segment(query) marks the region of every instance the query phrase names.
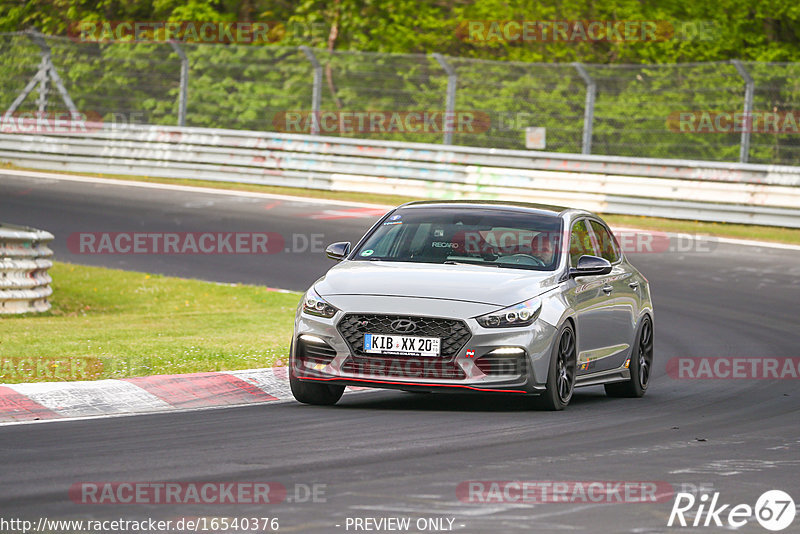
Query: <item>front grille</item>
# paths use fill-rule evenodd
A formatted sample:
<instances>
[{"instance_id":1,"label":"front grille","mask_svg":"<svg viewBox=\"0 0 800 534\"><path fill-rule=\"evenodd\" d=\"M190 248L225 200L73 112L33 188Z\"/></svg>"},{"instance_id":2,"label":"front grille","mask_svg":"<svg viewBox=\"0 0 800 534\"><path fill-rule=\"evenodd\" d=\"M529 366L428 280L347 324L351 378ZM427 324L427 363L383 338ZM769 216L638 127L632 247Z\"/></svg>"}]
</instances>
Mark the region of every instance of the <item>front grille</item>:
<instances>
[{"instance_id":1,"label":"front grille","mask_svg":"<svg viewBox=\"0 0 800 534\"><path fill-rule=\"evenodd\" d=\"M441 358L453 359L469 340L471 336L471 332L465 323L460 320L401 315L357 314L346 314L337 325L338 330L350 347L353 354L372 358L374 355L368 354L363 351L364 336L366 333L381 334L408 335L441 338ZM392 322L399 319L414 321L417 325L416 331L406 334L393 330L391 326Z\"/></svg>"},{"instance_id":2,"label":"front grille","mask_svg":"<svg viewBox=\"0 0 800 534\"><path fill-rule=\"evenodd\" d=\"M526 360L524 355L515 356L501 355L491 355L491 354L479 358L475 360L475 365L485 374L489 376L517 376L525 373L525 364Z\"/></svg>"},{"instance_id":3,"label":"front grille","mask_svg":"<svg viewBox=\"0 0 800 534\"><path fill-rule=\"evenodd\" d=\"M357 375L387 379L396 378L408 378L436 380L441 379L463 379L467 377L462 369L453 361L444 360L437 358L427 358L413 357L409 358L377 356L370 355L370 357L350 356L342 367L343 372Z\"/></svg>"},{"instance_id":4,"label":"front grille","mask_svg":"<svg viewBox=\"0 0 800 534\"><path fill-rule=\"evenodd\" d=\"M319 364L328 365L336 357L336 350L326 344L312 343L301 339L298 342L296 354L296 359L313 364Z\"/></svg>"}]
</instances>

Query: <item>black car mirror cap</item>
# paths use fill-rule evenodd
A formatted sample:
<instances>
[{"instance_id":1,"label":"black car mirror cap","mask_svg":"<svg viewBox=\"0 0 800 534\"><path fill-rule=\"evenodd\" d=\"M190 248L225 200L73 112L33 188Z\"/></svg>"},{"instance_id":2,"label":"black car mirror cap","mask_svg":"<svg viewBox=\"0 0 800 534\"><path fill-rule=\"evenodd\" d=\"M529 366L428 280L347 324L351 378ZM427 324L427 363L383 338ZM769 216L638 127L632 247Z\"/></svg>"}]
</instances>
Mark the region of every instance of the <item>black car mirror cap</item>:
<instances>
[{"instance_id":1,"label":"black car mirror cap","mask_svg":"<svg viewBox=\"0 0 800 534\"><path fill-rule=\"evenodd\" d=\"M338 261L340 261L345 258L349 254L351 246L351 242L337 242L329 245L326 249L326 254L328 258Z\"/></svg>"},{"instance_id":2,"label":"black car mirror cap","mask_svg":"<svg viewBox=\"0 0 800 534\"><path fill-rule=\"evenodd\" d=\"M610 273L612 269L611 263L607 260L598 256L586 255L582 255L578 260L576 268L570 268L570 277L602 275L605 275Z\"/></svg>"}]
</instances>

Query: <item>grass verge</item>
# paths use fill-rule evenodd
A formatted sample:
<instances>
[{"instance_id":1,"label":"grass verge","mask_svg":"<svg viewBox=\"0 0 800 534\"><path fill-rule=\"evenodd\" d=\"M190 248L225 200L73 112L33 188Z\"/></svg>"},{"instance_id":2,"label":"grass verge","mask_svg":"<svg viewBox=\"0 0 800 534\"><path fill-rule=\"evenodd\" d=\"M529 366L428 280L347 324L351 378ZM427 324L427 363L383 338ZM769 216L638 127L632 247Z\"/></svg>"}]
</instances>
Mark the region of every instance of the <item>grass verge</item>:
<instances>
[{"instance_id":1,"label":"grass verge","mask_svg":"<svg viewBox=\"0 0 800 534\"><path fill-rule=\"evenodd\" d=\"M0 316L0 383L83 380L268 367L288 353L295 309L300 297L299 293L282 293L255 286L223 284L57 262L51 270L54 291L53 308L44 314L28 314L20 316Z\"/></svg>"},{"instance_id":2,"label":"grass verge","mask_svg":"<svg viewBox=\"0 0 800 534\"><path fill-rule=\"evenodd\" d=\"M650 230L703 235L800 245L800 229L723 223L682 220L637 216L603 214L604 219L613 226L627 226ZM415 200L425 200L419 197L396 195L384 195L372 193L342 192L274 186L225 182L185 179L175 179L145 176L130 176L124 175L75 173L63 171L46 171L64 174L84 175L123 180L206 187L228 190L247 191L305 197L388 205L396 205ZM37 171L38 170L19 167L9 164L1 164L2 168Z\"/></svg>"}]
</instances>

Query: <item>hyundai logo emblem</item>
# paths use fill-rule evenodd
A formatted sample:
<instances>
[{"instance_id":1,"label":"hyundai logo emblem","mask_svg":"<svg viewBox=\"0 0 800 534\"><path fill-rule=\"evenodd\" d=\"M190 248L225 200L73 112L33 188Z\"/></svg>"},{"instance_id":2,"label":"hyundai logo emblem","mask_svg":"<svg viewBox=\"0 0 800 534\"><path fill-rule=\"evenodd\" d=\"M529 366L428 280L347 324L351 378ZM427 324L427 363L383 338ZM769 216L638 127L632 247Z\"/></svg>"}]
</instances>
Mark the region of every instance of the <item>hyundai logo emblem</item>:
<instances>
[{"instance_id":1,"label":"hyundai logo emblem","mask_svg":"<svg viewBox=\"0 0 800 534\"><path fill-rule=\"evenodd\" d=\"M414 332L417 328L417 324L413 321L406 319L398 319L391 322L390 326L394 331L402 333L409 333Z\"/></svg>"}]
</instances>

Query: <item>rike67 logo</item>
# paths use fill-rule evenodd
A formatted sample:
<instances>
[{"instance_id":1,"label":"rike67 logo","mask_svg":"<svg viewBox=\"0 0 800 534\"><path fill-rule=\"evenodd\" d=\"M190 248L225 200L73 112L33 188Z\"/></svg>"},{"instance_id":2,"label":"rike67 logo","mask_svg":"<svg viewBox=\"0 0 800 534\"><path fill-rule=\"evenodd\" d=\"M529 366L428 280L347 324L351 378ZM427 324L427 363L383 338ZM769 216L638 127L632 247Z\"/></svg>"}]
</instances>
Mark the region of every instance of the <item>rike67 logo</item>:
<instances>
[{"instance_id":1,"label":"rike67 logo","mask_svg":"<svg viewBox=\"0 0 800 534\"><path fill-rule=\"evenodd\" d=\"M702 494L698 497L690 493L677 492L667 526L694 527L707 527L712 526L738 529L754 519L764 528L771 531L782 531L793 523L796 512L795 504L791 496L782 490L769 490L762 494L756 502L754 507L748 504L724 504L719 502L720 493Z\"/></svg>"}]
</instances>

